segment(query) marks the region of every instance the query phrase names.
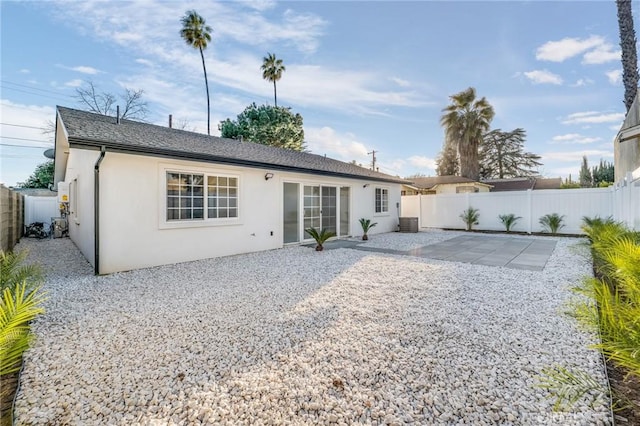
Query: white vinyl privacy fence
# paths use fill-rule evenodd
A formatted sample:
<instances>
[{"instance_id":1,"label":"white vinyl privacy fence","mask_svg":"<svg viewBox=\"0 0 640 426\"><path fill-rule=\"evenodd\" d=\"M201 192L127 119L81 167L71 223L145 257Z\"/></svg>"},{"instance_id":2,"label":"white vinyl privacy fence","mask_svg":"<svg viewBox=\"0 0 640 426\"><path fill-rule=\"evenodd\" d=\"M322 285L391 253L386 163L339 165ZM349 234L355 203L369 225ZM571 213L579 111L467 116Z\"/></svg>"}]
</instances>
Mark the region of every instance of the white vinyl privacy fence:
<instances>
[{"instance_id":1,"label":"white vinyl privacy fence","mask_svg":"<svg viewBox=\"0 0 640 426\"><path fill-rule=\"evenodd\" d=\"M401 217L418 217L420 228L440 228L465 229L466 225L459 216L464 210L471 207L479 210L479 223L473 229L505 231L498 215L511 214L522 217L511 230L518 232L543 232L539 220L543 215L556 213L563 216L564 227L558 232L570 234L581 234L582 217L611 217L626 224L630 228L640 230L640 176L629 174L626 179L609 188L602 188L497 192L454 194L416 195L402 197L401 210Z\"/></svg>"},{"instance_id":2,"label":"white vinyl privacy fence","mask_svg":"<svg viewBox=\"0 0 640 426\"><path fill-rule=\"evenodd\" d=\"M42 222L48 225L51 223L52 218L60 215L57 197L53 196L25 196L24 219L24 224L29 225L35 222Z\"/></svg>"}]
</instances>

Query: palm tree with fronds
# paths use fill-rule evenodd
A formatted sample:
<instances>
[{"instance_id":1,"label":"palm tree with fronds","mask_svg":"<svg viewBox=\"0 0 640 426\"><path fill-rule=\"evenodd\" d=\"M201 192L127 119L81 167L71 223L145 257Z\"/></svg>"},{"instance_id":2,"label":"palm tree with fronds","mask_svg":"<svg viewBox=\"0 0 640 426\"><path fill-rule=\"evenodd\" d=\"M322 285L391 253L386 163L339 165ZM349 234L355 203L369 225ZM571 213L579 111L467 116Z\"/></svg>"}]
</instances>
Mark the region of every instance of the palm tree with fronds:
<instances>
[{"instance_id":1,"label":"palm tree with fronds","mask_svg":"<svg viewBox=\"0 0 640 426\"><path fill-rule=\"evenodd\" d=\"M185 12L187 13L181 18L182 28L180 32L181 36L189 46L198 49L201 55L204 74L207 97L207 131L210 136L210 101L207 74L203 51L207 48L208 44L211 40L211 36L212 28L206 24L204 18L198 14L195 10Z\"/></svg>"},{"instance_id":2,"label":"palm tree with fronds","mask_svg":"<svg viewBox=\"0 0 640 426\"><path fill-rule=\"evenodd\" d=\"M274 88L274 102L276 108L277 106L277 99L276 82L280 80L284 71L286 71L286 68L283 63L282 59L277 59L275 54L269 53L263 59L263 63L261 69L263 72L263 79L273 82Z\"/></svg>"},{"instance_id":3,"label":"palm tree with fronds","mask_svg":"<svg viewBox=\"0 0 640 426\"><path fill-rule=\"evenodd\" d=\"M460 175L475 180L479 179L479 160L478 149L484 135L489 129L495 113L493 108L485 98L477 99L475 88L471 87L450 97L452 103L444 109L440 122L445 131L445 142L457 147L460 159Z\"/></svg>"},{"instance_id":4,"label":"palm tree with fronds","mask_svg":"<svg viewBox=\"0 0 640 426\"><path fill-rule=\"evenodd\" d=\"M632 11L631 0L616 0L620 37L620 44L622 52L623 80L625 90L624 99L624 103L628 112L636 96L639 77L638 72L638 66L636 46L636 37L634 28Z\"/></svg>"}]
</instances>

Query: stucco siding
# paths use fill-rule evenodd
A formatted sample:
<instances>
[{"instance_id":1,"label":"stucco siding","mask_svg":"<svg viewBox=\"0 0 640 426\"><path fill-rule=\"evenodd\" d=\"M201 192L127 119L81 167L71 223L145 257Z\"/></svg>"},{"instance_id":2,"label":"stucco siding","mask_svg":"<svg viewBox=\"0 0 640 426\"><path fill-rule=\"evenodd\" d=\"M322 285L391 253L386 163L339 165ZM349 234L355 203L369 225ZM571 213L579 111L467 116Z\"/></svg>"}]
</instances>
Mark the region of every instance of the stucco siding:
<instances>
[{"instance_id":1,"label":"stucco siding","mask_svg":"<svg viewBox=\"0 0 640 426\"><path fill-rule=\"evenodd\" d=\"M379 223L370 233L395 231L398 224L398 205L400 201L400 184L380 184L357 179L336 178L297 173L273 172L274 178L265 181L266 170L160 158L107 152L101 165L100 178L100 273L106 273L279 248L283 247L283 182L296 182L302 185L315 185L348 186L350 190L350 235L361 235L362 231L358 220L363 216ZM166 222L166 175L167 171L202 173L206 175L229 175L238 177L239 216L237 220L211 221ZM389 196L387 213L375 214L375 188L387 188ZM90 163L94 164L98 154L92 153Z\"/></svg>"},{"instance_id":2,"label":"stucco siding","mask_svg":"<svg viewBox=\"0 0 640 426\"><path fill-rule=\"evenodd\" d=\"M66 169L64 181L70 185L70 210L68 218L69 236L89 262L94 266L94 166L99 156L99 152L87 150L70 148L66 161Z\"/></svg>"}]
</instances>

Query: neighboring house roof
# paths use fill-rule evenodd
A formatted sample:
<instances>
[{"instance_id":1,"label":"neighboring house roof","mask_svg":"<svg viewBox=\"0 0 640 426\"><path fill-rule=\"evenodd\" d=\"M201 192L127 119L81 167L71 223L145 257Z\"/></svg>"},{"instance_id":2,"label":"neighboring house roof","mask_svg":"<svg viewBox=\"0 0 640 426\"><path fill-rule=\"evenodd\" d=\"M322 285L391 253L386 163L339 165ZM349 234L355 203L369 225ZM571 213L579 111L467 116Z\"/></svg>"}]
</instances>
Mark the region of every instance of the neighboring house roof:
<instances>
[{"instance_id":1,"label":"neighboring house roof","mask_svg":"<svg viewBox=\"0 0 640 426\"><path fill-rule=\"evenodd\" d=\"M420 177L412 178L413 186L420 189L432 189L439 185L448 184L462 184L466 183L473 184L477 184L483 186L490 186L490 185L483 183L478 182L468 178L459 176L435 176L433 177Z\"/></svg>"},{"instance_id":2,"label":"neighboring house roof","mask_svg":"<svg viewBox=\"0 0 640 426\"><path fill-rule=\"evenodd\" d=\"M104 146L109 150L142 155L151 155L228 164L269 169L345 177L397 183L410 183L403 179L319 155L269 146L251 142L217 137L128 120L121 120L117 125L116 118L58 106L58 113L67 132L70 147L100 148Z\"/></svg>"},{"instance_id":3,"label":"neighboring house roof","mask_svg":"<svg viewBox=\"0 0 640 426\"><path fill-rule=\"evenodd\" d=\"M522 177L520 178L494 179L487 179L482 181L493 186L491 190L492 192L513 191L522 191L530 189L534 190L551 189L560 189L562 182L561 178L551 178L529 177Z\"/></svg>"}]
</instances>

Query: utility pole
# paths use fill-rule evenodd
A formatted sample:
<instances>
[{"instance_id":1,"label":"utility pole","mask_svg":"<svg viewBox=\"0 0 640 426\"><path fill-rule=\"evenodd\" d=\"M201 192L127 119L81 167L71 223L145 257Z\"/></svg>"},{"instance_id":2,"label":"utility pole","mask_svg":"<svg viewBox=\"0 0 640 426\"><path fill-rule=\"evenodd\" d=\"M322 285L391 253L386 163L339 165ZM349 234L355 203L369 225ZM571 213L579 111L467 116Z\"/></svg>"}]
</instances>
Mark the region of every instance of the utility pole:
<instances>
[{"instance_id":1,"label":"utility pole","mask_svg":"<svg viewBox=\"0 0 640 426\"><path fill-rule=\"evenodd\" d=\"M376 150L372 150L372 151L367 153L367 155L372 155L372 170L376 171L376 157L375 155L377 151Z\"/></svg>"}]
</instances>

